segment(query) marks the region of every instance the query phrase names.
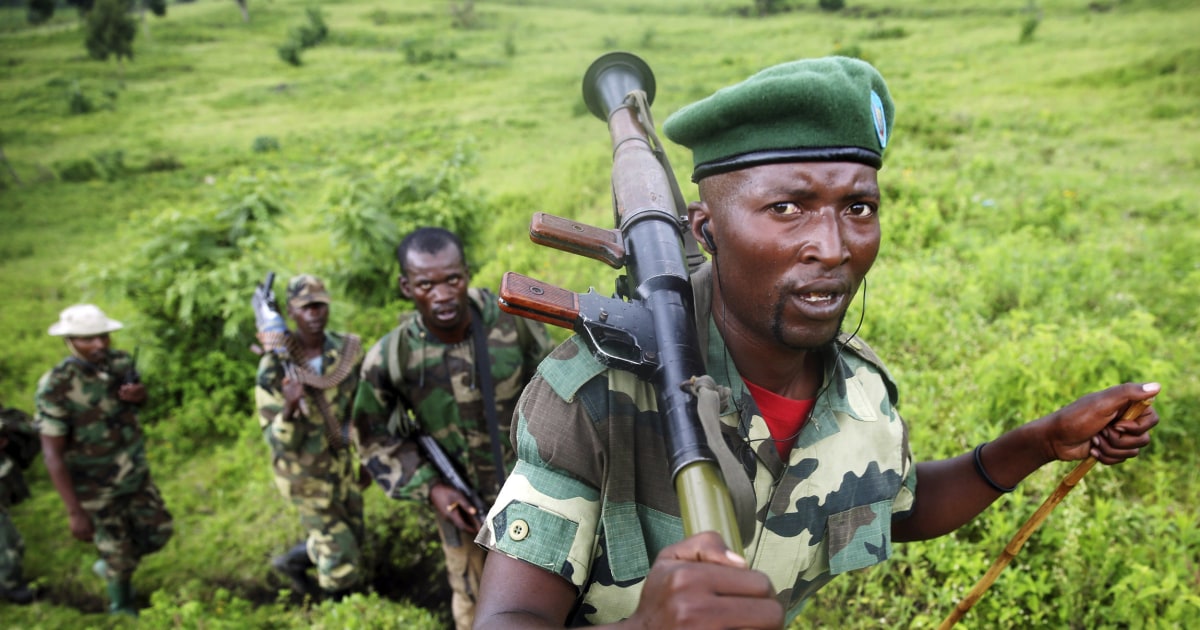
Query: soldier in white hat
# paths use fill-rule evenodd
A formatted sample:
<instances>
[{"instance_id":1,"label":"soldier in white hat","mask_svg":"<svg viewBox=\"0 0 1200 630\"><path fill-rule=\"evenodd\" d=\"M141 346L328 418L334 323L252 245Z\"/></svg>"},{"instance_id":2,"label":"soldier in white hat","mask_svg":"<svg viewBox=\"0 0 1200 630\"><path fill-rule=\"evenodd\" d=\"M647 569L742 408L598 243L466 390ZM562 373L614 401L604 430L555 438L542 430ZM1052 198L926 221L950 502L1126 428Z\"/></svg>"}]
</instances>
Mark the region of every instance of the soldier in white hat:
<instances>
[{"instance_id":1,"label":"soldier in white hat","mask_svg":"<svg viewBox=\"0 0 1200 630\"><path fill-rule=\"evenodd\" d=\"M100 557L92 569L106 580L111 612L136 615L131 578L141 558L162 548L172 535L173 521L150 474L137 408L146 401L146 391L138 376L133 356L110 347L110 333L124 327L92 304L80 304L62 310L59 321L49 327L49 335L64 337L70 355L42 376L37 386L35 425L41 436L43 456L49 475L66 508L72 534L77 540L94 542Z\"/></svg>"}]
</instances>

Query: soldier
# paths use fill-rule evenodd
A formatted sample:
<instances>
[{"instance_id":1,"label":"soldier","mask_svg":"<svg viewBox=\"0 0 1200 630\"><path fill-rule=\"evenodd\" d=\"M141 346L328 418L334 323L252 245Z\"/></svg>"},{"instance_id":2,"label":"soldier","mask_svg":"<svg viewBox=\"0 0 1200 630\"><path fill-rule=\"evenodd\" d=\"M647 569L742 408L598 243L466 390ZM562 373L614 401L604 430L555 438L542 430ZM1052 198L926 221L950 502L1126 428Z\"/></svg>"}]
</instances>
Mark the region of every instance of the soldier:
<instances>
[{"instance_id":1,"label":"soldier","mask_svg":"<svg viewBox=\"0 0 1200 630\"><path fill-rule=\"evenodd\" d=\"M287 576L298 593L314 596L320 594L335 600L360 587L363 580L361 551L364 532L363 503L358 481L359 464L343 427L349 417L362 359L361 341L355 334L326 331L331 301L322 280L307 274L293 277L287 284L287 314L297 325L277 352L268 350L260 360L255 393L260 426L271 452L273 473L278 491L297 508L308 538L272 560L272 567ZM316 565L317 585L306 571Z\"/></svg>"},{"instance_id":2,"label":"soldier","mask_svg":"<svg viewBox=\"0 0 1200 630\"><path fill-rule=\"evenodd\" d=\"M163 548L173 533L173 519L152 479L136 409L146 401L146 393L130 354L110 348L110 333L124 327L92 304L80 304L62 310L59 321L49 327L49 335L64 337L70 355L42 376L37 386L35 426L41 435L42 452L49 475L66 508L72 535L80 541L93 541L101 557L92 568L106 580L111 612L137 615L130 579L142 557Z\"/></svg>"},{"instance_id":3,"label":"soldier","mask_svg":"<svg viewBox=\"0 0 1200 630\"><path fill-rule=\"evenodd\" d=\"M779 64L676 112L663 124L667 137L692 149L700 199L689 206L690 232L712 257L691 279L708 374L732 393L721 409L721 442L743 466L753 503L753 524L744 550L730 551L714 531L685 538L651 386L628 373L604 368L577 337L554 350L522 397L512 432L520 458L477 539L489 548L476 628L533 628L616 623L649 628L780 628L795 617L812 594L838 574L883 562L892 554L892 542L932 538L954 531L1047 462L1094 457L1108 465L1136 456L1159 417L1151 408L1132 421L1113 422L1130 404L1156 396L1159 384L1128 383L1097 392L950 460L914 463L905 426L896 408L898 389L879 358L857 336L841 333L842 320L880 248L878 171L892 126L893 105L883 78L865 61L836 57Z\"/></svg>"},{"instance_id":4,"label":"soldier","mask_svg":"<svg viewBox=\"0 0 1200 630\"><path fill-rule=\"evenodd\" d=\"M8 514L10 508L31 496L21 471L30 465L38 452L39 441L26 413L18 409L5 407L0 403L0 596L10 602L22 605L32 603L35 594L22 577L22 563L24 552L24 542Z\"/></svg>"},{"instance_id":5,"label":"soldier","mask_svg":"<svg viewBox=\"0 0 1200 630\"><path fill-rule=\"evenodd\" d=\"M452 611L457 629L471 628L484 552L472 543L480 518L468 497L450 485L418 447L417 434L431 435L486 504L490 505L514 457L506 437L516 399L551 346L544 327L499 311L495 296L486 289L469 288L469 275L461 242L455 234L441 228L421 228L406 236L396 250L400 266L399 287L402 294L415 302L416 312L407 316L368 351L354 408L354 427L364 464L389 497L429 502L439 528L452 595ZM486 357L475 351L485 344Z\"/></svg>"}]
</instances>

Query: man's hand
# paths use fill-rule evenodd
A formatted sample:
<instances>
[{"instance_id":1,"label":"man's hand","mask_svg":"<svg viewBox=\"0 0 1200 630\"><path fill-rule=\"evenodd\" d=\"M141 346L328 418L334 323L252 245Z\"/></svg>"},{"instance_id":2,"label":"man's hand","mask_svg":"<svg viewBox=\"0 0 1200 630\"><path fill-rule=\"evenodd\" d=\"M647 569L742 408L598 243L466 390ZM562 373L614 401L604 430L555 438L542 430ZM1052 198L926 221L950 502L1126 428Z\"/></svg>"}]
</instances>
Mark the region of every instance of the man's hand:
<instances>
[{"instance_id":1,"label":"man's hand","mask_svg":"<svg viewBox=\"0 0 1200 630\"><path fill-rule=\"evenodd\" d=\"M749 569L744 558L729 550L716 532L703 532L661 550L646 579L637 610L627 622L631 627L650 628L657 630L679 629L734 628L771 629L783 628L784 611L777 599L769 579L762 573Z\"/></svg>"},{"instance_id":2,"label":"man's hand","mask_svg":"<svg viewBox=\"0 0 1200 630\"><path fill-rule=\"evenodd\" d=\"M94 532L94 526L89 516L85 513L81 511L71 511L68 513L69 519L69 525L72 536L78 540L85 542L89 542L93 540Z\"/></svg>"},{"instance_id":3,"label":"man's hand","mask_svg":"<svg viewBox=\"0 0 1200 630\"><path fill-rule=\"evenodd\" d=\"M1131 420L1119 420L1129 405L1155 397L1162 387L1157 383L1126 383L1087 395L1044 418L1048 457L1060 460L1079 460L1090 456L1107 465L1118 464L1139 454L1139 449L1150 443L1150 431L1160 422L1154 407L1148 407Z\"/></svg>"},{"instance_id":4,"label":"man's hand","mask_svg":"<svg viewBox=\"0 0 1200 630\"><path fill-rule=\"evenodd\" d=\"M144 384L140 383L126 383L121 385L118 391L118 397L121 401L139 405L145 401L147 397Z\"/></svg>"},{"instance_id":5,"label":"man's hand","mask_svg":"<svg viewBox=\"0 0 1200 630\"><path fill-rule=\"evenodd\" d=\"M435 511L443 518L449 521L459 529L473 537L480 530L482 515L477 514L477 511L466 497L456 489L446 483L435 483L430 490L430 500Z\"/></svg>"},{"instance_id":6,"label":"man's hand","mask_svg":"<svg viewBox=\"0 0 1200 630\"><path fill-rule=\"evenodd\" d=\"M298 379L291 375L291 370L289 370L289 375L284 377L281 383L281 387L284 398L284 405L282 411L284 420L289 420L294 417L297 410L304 410L303 404L304 386Z\"/></svg>"}]
</instances>

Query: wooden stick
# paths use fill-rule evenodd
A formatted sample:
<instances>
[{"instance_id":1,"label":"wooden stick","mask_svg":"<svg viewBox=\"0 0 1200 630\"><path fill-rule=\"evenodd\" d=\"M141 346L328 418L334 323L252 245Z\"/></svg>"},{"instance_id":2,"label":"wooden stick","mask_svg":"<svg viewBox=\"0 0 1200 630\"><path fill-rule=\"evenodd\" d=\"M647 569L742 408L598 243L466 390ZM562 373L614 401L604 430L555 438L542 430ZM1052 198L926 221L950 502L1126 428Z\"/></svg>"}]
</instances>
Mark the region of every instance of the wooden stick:
<instances>
[{"instance_id":1,"label":"wooden stick","mask_svg":"<svg viewBox=\"0 0 1200 630\"><path fill-rule=\"evenodd\" d=\"M937 630L947 630L956 624L995 581L1001 572L1011 561L1034 532L1062 500L1093 467L1097 461L1094 457L1089 456L1066 475L1052 493L1029 519L1025 522L999 555L985 574L942 622ZM1153 398L1132 403L1122 416L1120 420L1131 420L1141 414L1151 403Z\"/></svg>"}]
</instances>

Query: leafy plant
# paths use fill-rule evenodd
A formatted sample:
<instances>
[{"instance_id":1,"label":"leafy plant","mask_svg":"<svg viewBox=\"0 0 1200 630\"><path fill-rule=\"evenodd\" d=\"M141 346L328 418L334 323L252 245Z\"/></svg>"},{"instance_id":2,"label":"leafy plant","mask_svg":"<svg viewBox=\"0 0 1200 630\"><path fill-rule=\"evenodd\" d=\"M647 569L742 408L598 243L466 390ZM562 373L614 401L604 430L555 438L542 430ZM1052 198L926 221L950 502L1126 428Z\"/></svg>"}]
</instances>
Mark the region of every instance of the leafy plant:
<instances>
[{"instance_id":1,"label":"leafy plant","mask_svg":"<svg viewBox=\"0 0 1200 630\"><path fill-rule=\"evenodd\" d=\"M254 318L249 306L249 293L269 265L271 236L286 211L275 178L248 174L239 179L225 196L223 205L164 212L146 218L137 240L142 244L99 273L102 283L137 306L142 326L155 341L156 348L149 351L164 372L147 381L159 383L146 414L151 417L174 415L172 437L181 450L221 435L235 435L242 419L229 420L220 410L246 408L255 364L248 350L254 331Z\"/></svg>"},{"instance_id":2,"label":"leafy plant","mask_svg":"<svg viewBox=\"0 0 1200 630\"><path fill-rule=\"evenodd\" d=\"M86 38L85 45L90 56L95 59L105 61L111 56L115 57L119 63L124 59L132 59L134 55L133 41L137 33L137 23L128 13L128 0L97 0L96 4L87 14L85 25Z\"/></svg>"},{"instance_id":3,"label":"leafy plant","mask_svg":"<svg viewBox=\"0 0 1200 630\"><path fill-rule=\"evenodd\" d=\"M1022 11L1025 15L1021 22L1020 31L1018 40L1020 44L1026 44L1032 42L1036 31L1041 23L1042 17L1042 11L1032 0Z\"/></svg>"},{"instance_id":4,"label":"leafy plant","mask_svg":"<svg viewBox=\"0 0 1200 630\"><path fill-rule=\"evenodd\" d=\"M325 273L343 287L350 298L366 304L385 303L395 296L394 279L398 270L394 250L405 233L422 226L441 226L458 234L470 254L486 209L485 202L466 188L472 157L466 150L460 147L433 170L423 170L404 158L375 162L370 159L336 168L336 182L326 193L322 213L335 250L335 262Z\"/></svg>"},{"instance_id":5,"label":"leafy plant","mask_svg":"<svg viewBox=\"0 0 1200 630\"><path fill-rule=\"evenodd\" d=\"M255 153L263 153L277 151L280 149L280 145L276 137L267 135L262 136L258 136L253 140L252 149Z\"/></svg>"}]
</instances>

